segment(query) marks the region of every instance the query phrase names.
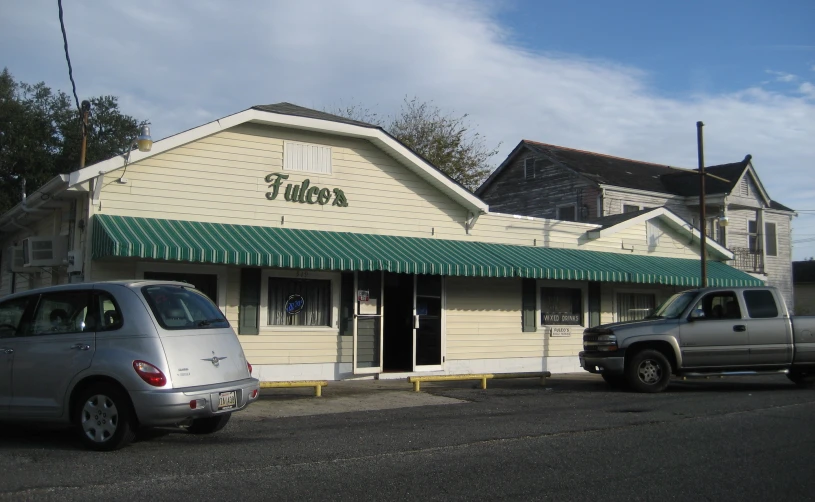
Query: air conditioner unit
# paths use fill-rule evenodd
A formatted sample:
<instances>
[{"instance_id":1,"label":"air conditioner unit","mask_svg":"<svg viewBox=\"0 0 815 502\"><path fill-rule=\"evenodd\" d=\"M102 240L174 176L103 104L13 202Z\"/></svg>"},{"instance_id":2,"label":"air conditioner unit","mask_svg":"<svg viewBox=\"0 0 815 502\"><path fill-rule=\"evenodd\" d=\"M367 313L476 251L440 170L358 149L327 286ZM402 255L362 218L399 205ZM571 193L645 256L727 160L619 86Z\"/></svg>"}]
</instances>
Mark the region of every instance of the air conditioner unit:
<instances>
[{"instance_id":1,"label":"air conditioner unit","mask_svg":"<svg viewBox=\"0 0 815 502\"><path fill-rule=\"evenodd\" d=\"M3 254L3 270L8 272L23 273L30 273L32 269L25 268L24 263L24 255L22 246L9 246Z\"/></svg>"},{"instance_id":2,"label":"air conditioner unit","mask_svg":"<svg viewBox=\"0 0 815 502\"><path fill-rule=\"evenodd\" d=\"M47 237L30 237L23 239L22 243L24 260L24 266L30 267L63 266L67 257L67 237L63 236L49 236Z\"/></svg>"}]
</instances>

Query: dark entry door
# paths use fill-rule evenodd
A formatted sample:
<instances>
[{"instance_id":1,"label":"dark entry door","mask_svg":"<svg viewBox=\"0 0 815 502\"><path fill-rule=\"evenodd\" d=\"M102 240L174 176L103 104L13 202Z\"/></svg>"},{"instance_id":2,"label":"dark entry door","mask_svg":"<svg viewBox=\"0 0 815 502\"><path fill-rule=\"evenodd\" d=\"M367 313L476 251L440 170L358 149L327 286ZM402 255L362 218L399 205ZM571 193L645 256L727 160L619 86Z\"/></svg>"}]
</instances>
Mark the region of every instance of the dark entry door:
<instances>
[{"instance_id":1,"label":"dark entry door","mask_svg":"<svg viewBox=\"0 0 815 502\"><path fill-rule=\"evenodd\" d=\"M177 272L152 272L144 271L144 279L151 280L166 280L186 282L194 285L196 289L200 291L208 297L218 306L217 289L217 275L213 274L200 274Z\"/></svg>"},{"instance_id":2,"label":"dark entry door","mask_svg":"<svg viewBox=\"0 0 815 502\"><path fill-rule=\"evenodd\" d=\"M441 369L443 361L442 348L442 277L435 275L416 275L415 313L415 369L428 370Z\"/></svg>"}]
</instances>

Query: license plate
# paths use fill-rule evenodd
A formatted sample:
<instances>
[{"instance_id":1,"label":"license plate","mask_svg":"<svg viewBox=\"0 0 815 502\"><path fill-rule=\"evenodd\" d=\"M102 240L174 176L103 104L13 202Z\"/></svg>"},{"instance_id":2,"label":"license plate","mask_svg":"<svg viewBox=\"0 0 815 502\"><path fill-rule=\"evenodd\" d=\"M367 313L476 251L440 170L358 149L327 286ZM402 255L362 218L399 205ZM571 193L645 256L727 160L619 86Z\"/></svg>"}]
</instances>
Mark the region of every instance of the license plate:
<instances>
[{"instance_id":1,"label":"license plate","mask_svg":"<svg viewBox=\"0 0 815 502\"><path fill-rule=\"evenodd\" d=\"M223 410L235 408L237 404L237 397L235 391L231 391L227 392L223 392L219 394L219 399L218 410Z\"/></svg>"}]
</instances>

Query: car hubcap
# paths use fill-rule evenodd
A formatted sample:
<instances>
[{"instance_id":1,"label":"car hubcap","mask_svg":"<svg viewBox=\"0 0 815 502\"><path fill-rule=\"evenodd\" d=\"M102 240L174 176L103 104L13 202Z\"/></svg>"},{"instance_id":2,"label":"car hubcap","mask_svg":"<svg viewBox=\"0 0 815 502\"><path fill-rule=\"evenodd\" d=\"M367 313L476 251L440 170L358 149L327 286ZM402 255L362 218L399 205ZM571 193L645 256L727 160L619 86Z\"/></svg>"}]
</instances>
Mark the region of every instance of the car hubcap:
<instances>
[{"instance_id":1,"label":"car hubcap","mask_svg":"<svg viewBox=\"0 0 815 502\"><path fill-rule=\"evenodd\" d=\"M662 369L659 364L652 360L643 360L638 367L638 374L641 381L647 384L654 384L660 381L662 377Z\"/></svg>"},{"instance_id":2,"label":"car hubcap","mask_svg":"<svg viewBox=\"0 0 815 502\"><path fill-rule=\"evenodd\" d=\"M109 397L102 395L96 395L89 398L84 405L81 420L83 430L86 436L94 442L101 443L110 439L116 431L119 417L117 409L114 402Z\"/></svg>"}]
</instances>

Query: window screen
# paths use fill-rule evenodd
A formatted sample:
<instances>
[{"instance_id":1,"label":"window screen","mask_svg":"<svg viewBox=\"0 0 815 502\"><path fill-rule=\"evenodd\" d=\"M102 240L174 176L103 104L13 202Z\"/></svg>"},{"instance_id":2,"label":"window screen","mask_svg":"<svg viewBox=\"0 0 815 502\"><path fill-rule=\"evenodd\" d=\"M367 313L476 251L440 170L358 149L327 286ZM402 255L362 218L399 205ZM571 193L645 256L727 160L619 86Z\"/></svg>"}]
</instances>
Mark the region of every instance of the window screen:
<instances>
[{"instance_id":1,"label":"window screen","mask_svg":"<svg viewBox=\"0 0 815 502\"><path fill-rule=\"evenodd\" d=\"M765 243L766 254L769 256L777 256L777 244L776 223L765 223Z\"/></svg>"},{"instance_id":2,"label":"window screen","mask_svg":"<svg viewBox=\"0 0 815 502\"><path fill-rule=\"evenodd\" d=\"M297 279L288 278L270 278L268 285L268 324L275 326L285 325L292 326L331 326L331 282L327 280Z\"/></svg>"},{"instance_id":3,"label":"window screen","mask_svg":"<svg viewBox=\"0 0 815 502\"><path fill-rule=\"evenodd\" d=\"M582 290L575 288L557 288L543 287L541 290L541 325L583 325Z\"/></svg>"},{"instance_id":4,"label":"window screen","mask_svg":"<svg viewBox=\"0 0 815 502\"><path fill-rule=\"evenodd\" d=\"M617 321L622 322L639 320L643 319L654 312L655 306L655 295L651 294L625 293L617 293Z\"/></svg>"},{"instance_id":5,"label":"window screen","mask_svg":"<svg viewBox=\"0 0 815 502\"><path fill-rule=\"evenodd\" d=\"M576 221L576 209L573 205L571 206L566 206L558 208L558 219L562 221Z\"/></svg>"}]
</instances>

